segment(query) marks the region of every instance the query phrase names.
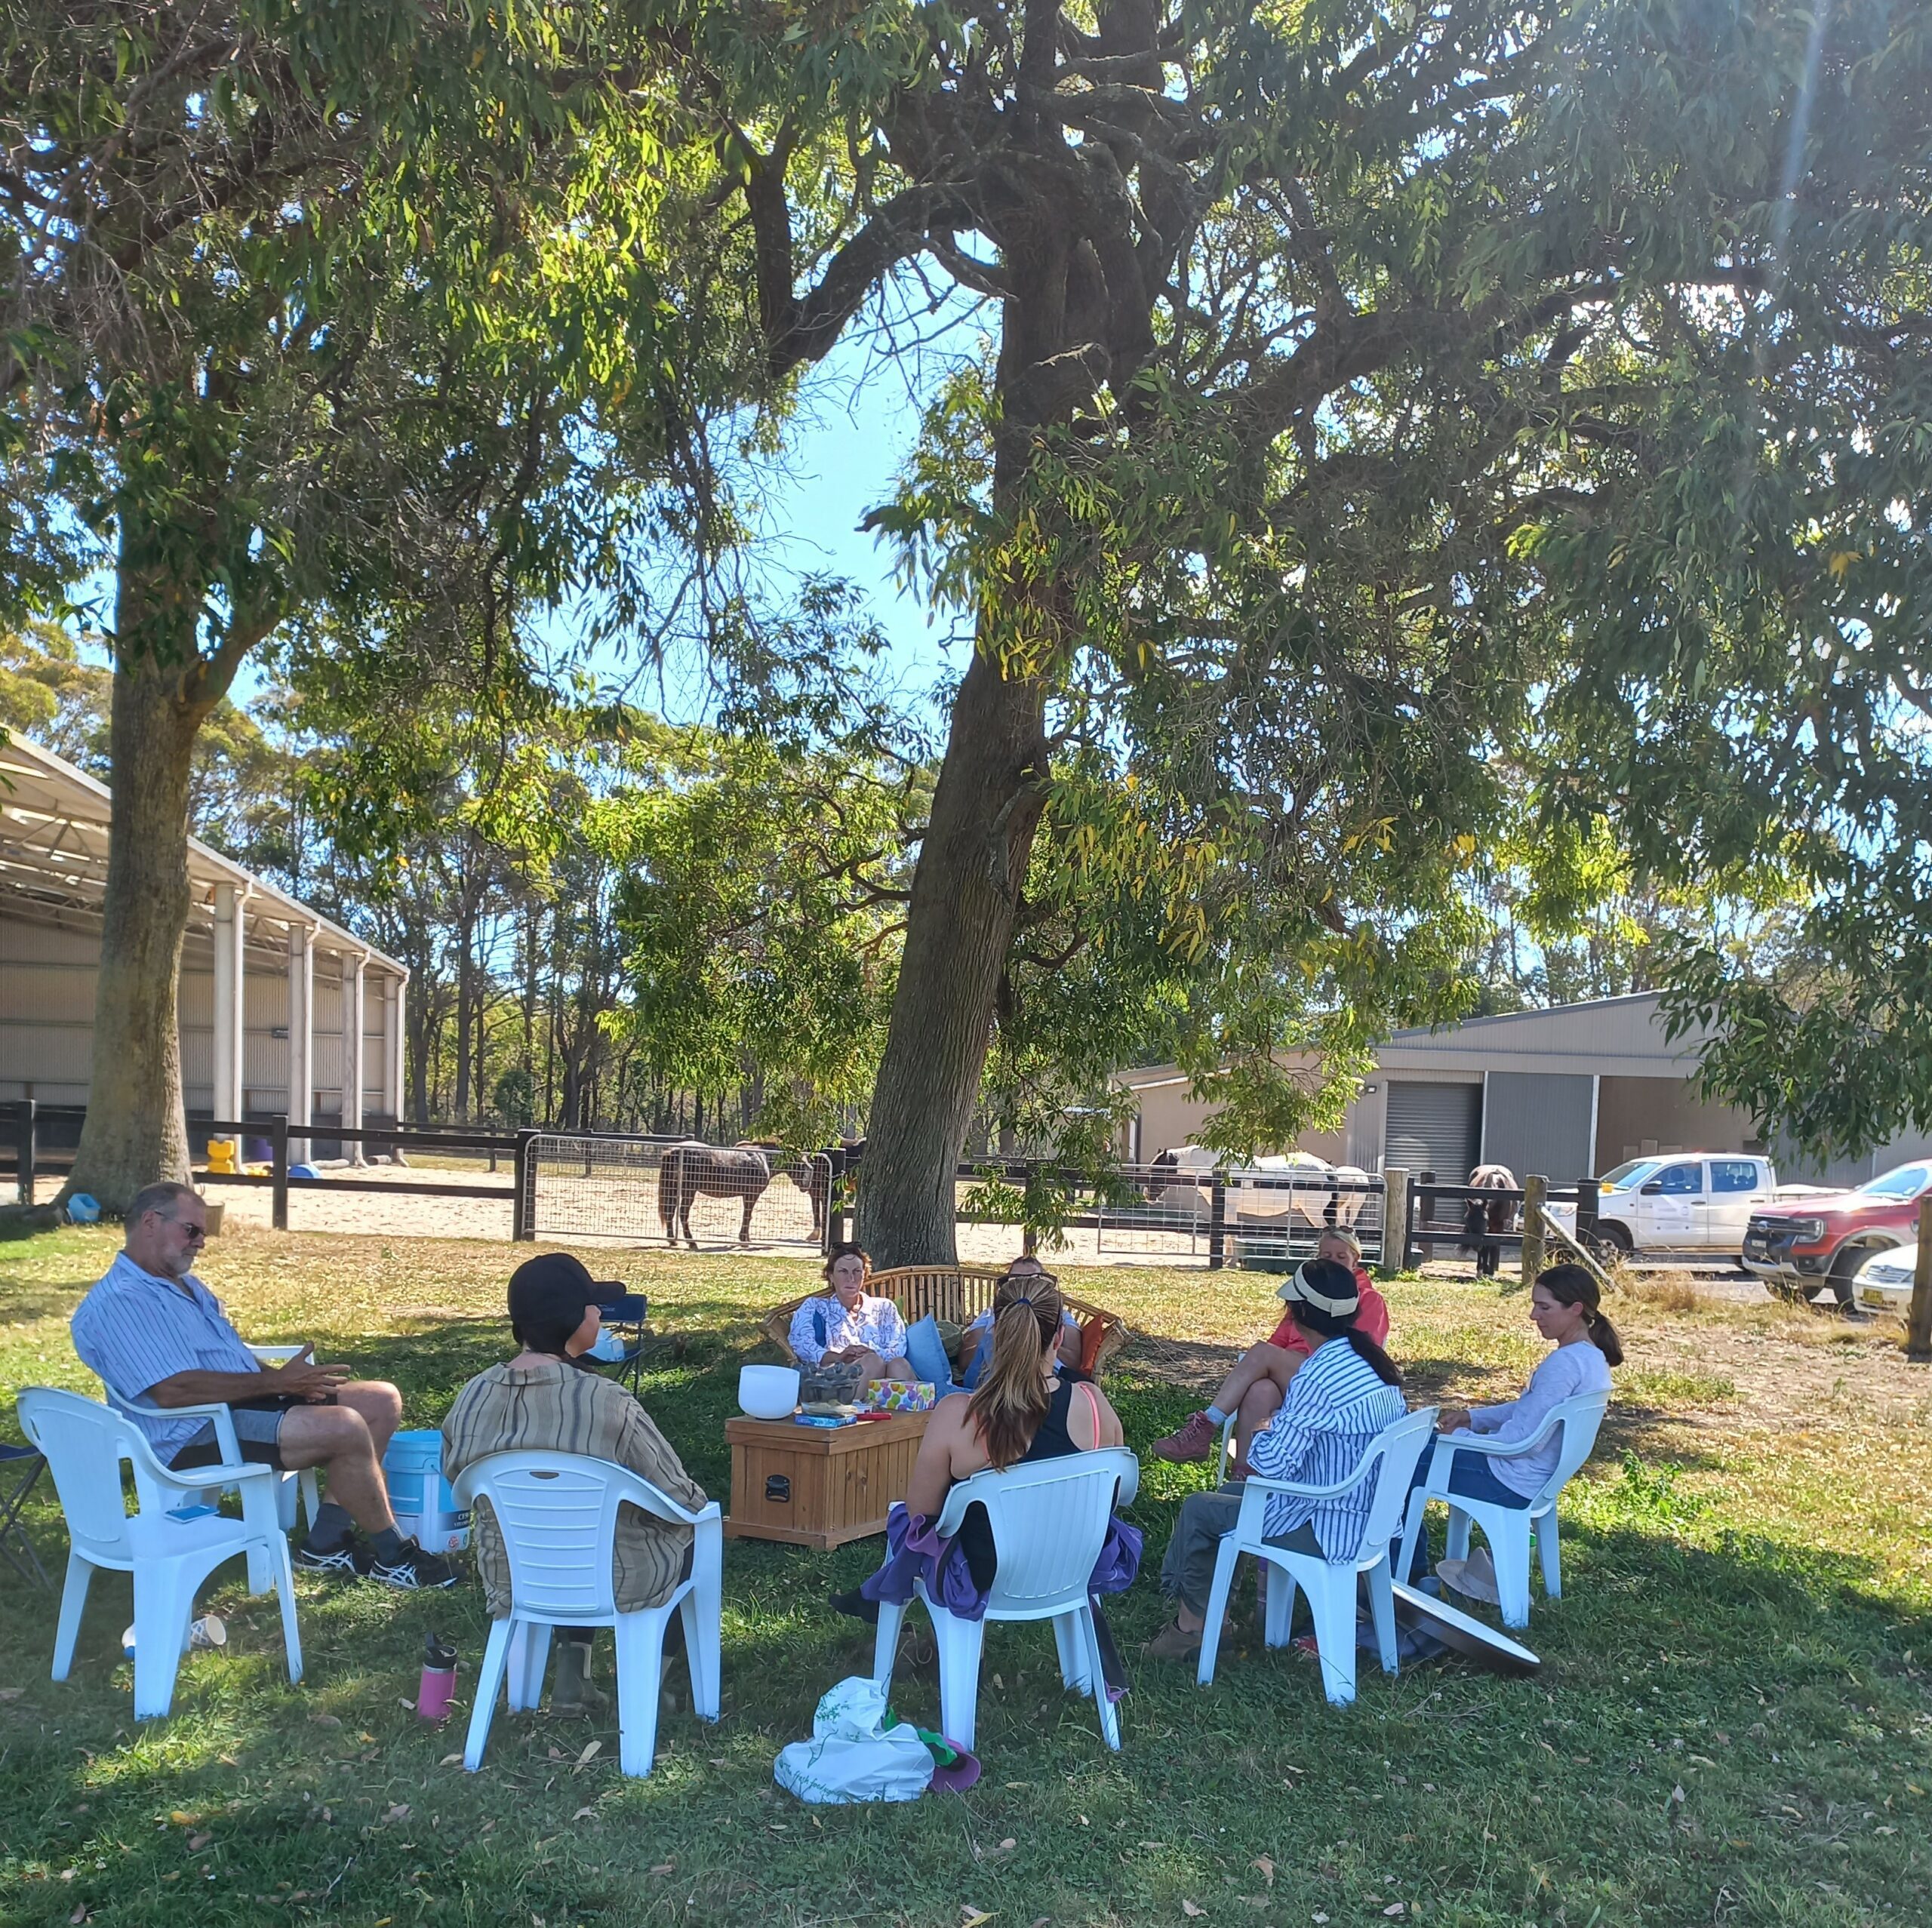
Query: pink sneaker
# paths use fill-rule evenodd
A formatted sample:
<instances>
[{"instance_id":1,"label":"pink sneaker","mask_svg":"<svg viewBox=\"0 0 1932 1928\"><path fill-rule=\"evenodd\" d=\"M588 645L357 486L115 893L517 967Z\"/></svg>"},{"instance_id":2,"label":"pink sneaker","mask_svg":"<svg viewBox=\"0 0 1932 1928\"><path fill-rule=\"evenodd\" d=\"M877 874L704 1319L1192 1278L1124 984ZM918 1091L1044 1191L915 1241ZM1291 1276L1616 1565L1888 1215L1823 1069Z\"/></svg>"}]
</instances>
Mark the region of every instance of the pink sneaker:
<instances>
[{"instance_id":1,"label":"pink sneaker","mask_svg":"<svg viewBox=\"0 0 1932 1928\"><path fill-rule=\"evenodd\" d=\"M1150 1449L1154 1457L1176 1464L1208 1460L1219 1449L1220 1432L1203 1410L1198 1410L1174 1433L1155 1442Z\"/></svg>"}]
</instances>

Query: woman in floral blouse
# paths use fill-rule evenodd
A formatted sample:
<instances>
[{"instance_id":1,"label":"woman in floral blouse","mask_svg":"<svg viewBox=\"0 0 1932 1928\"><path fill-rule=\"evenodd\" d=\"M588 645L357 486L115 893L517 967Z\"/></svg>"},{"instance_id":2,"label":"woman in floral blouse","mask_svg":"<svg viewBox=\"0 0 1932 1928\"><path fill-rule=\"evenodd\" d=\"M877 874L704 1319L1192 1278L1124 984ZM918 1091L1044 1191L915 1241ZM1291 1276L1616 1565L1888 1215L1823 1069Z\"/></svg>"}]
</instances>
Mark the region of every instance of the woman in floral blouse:
<instances>
[{"instance_id":1,"label":"woman in floral blouse","mask_svg":"<svg viewBox=\"0 0 1932 1928\"><path fill-rule=\"evenodd\" d=\"M912 1382L917 1377L906 1356L906 1332L903 1318L893 1302L864 1290L871 1265L865 1250L854 1243L837 1247L824 1269L830 1290L804 1300L793 1316L788 1339L792 1352L805 1366L858 1364L861 1381L888 1378Z\"/></svg>"}]
</instances>

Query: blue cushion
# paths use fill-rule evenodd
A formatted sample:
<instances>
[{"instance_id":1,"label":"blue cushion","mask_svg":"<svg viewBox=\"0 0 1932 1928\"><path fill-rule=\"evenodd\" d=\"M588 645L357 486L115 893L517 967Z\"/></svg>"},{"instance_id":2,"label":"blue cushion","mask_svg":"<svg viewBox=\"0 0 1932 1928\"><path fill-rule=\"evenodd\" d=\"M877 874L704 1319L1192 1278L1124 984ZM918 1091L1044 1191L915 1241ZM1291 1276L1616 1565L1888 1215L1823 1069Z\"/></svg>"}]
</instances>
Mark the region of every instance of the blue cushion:
<instances>
[{"instance_id":1,"label":"blue cushion","mask_svg":"<svg viewBox=\"0 0 1932 1928\"><path fill-rule=\"evenodd\" d=\"M906 1355L918 1380L933 1383L941 1397L952 1390L950 1363L935 1318L928 1315L907 1330Z\"/></svg>"},{"instance_id":2,"label":"blue cushion","mask_svg":"<svg viewBox=\"0 0 1932 1928\"><path fill-rule=\"evenodd\" d=\"M968 1391L976 1390L990 1361L992 1346L992 1334L989 1324L979 1333L972 1354L962 1374L961 1385Z\"/></svg>"}]
</instances>

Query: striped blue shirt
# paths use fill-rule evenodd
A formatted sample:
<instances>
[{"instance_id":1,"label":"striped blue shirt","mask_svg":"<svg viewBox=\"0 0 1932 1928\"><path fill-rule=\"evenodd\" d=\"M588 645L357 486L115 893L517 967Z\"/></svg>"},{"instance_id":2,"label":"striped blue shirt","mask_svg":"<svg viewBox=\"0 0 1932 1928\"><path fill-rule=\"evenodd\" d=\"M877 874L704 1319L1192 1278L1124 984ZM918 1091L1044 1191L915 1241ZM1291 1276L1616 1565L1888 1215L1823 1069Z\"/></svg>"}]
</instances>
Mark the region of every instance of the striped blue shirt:
<instances>
[{"instance_id":1,"label":"striped blue shirt","mask_svg":"<svg viewBox=\"0 0 1932 1928\"><path fill-rule=\"evenodd\" d=\"M70 1323L74 1346L82 1361L101 1379L112 1404L136 1422L164 1465L208 1423L199 1417L168 1418L144 1398L149 1388L180 1373L196 1370L235 1373L260 1371L260 1366L206 1287L191 1275L179 1282L150 1274L134 1263L124 1250L75 1308Z\"/></svg>"},{"instance_id":2,"label":"striped blue shirt","mask_svg":"<svg viewBox=\"0 0 1932 1928\"><path fill-rule=\"evenodd\" d=\"M1380 1432L1407 1414L1401 1390L1383 1383L1344 1338L1322 1342L1291 1379L1283 1404L1268 1425L1251 1442L1248 1457L1252 1471L1260 1478L1320 1487L1337 1484L1349 1477ZM1374 1479L1343 1497L1315 1502L1298 1496L1270 1494L1265 1519L1267 1537L1281 1539L1309 1521L1326 1558L1336 1562L1352 1560L1358 1552L1376 1486Z\"/></svg>"}]
</instances>

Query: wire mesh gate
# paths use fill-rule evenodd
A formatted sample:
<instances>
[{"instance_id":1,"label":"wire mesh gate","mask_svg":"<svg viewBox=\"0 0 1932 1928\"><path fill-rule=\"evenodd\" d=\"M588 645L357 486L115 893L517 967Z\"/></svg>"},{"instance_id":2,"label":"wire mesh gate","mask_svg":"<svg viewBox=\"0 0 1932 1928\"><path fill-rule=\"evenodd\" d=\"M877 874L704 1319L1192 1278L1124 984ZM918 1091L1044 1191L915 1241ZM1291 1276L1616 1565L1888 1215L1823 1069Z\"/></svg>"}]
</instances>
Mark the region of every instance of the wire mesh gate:
<instances>
[{"instance_id":1,"label":"wire mesh gate","mask_svg":"<svg viewBox=\"0 0 1932 1928\"><path fill-rule=\"evenodd\" d=\"M657 1238L695 1250L772 1246L825 1249L832 1182L832 1161L823 1153L802 1156L769 1145L715 1145L694 1140L615 1135L530 1132L518 1144L519 1228L525 1237L615 1239L639 1245Z\"/></svg>"}]
</instances>

